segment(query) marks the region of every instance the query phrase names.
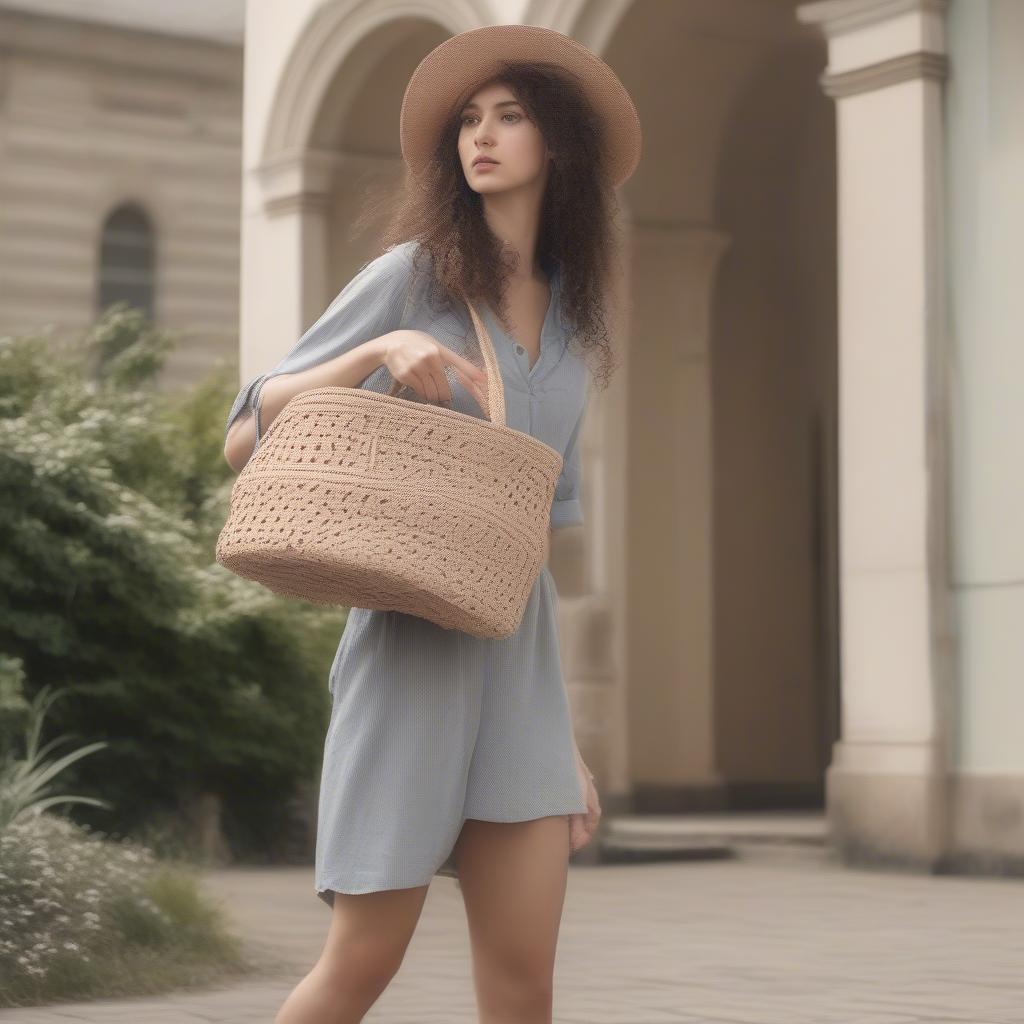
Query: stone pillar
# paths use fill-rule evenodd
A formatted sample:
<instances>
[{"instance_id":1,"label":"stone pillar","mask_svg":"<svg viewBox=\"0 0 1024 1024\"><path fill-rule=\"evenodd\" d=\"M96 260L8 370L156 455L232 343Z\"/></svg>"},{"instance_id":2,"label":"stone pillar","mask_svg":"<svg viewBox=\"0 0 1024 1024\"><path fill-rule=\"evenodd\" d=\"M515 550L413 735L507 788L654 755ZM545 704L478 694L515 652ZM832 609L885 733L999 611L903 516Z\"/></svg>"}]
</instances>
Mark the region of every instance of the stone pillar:
<instances>
[{"instance_id":1,"label":"stone pillar","mask_svg":"<svg viewBox=\"0 0 1024 1024\"><path fill-rule=\"evenodd\" d=\"M242 340L240 377L243 382L271 367L287 353L305 330L322 312L332 295L328 278L330 267L328 242L331 226L333 184L343 157L338 153L304 150L297 154L277 158L260 166L245 191L247 198L242 229Z\"/></svg>"},{"instance_id":2,"label":"stone pillar","mask_svg":"<svg viewBox=\"0 0 1024 1024\"><path fill-rule=\"evenodd\" d=\"M829 62L820 84L836 103L838 196L841 681L841 736L826 776L827 812L834 844L848 862L881 863L933 870L948 847L949 700L952 670L946 529L948 460L944 338L943 90L947 69L943 0L826 0L797 7L799 20L819 25L828 39Z\"/></svg>"},{"instance_id":3,"label":"stone pillar","mask_svg":"<svg viewBox=\"0 0 1024 1024\"><path fill-rule=\"evenodd\" d=\"M713 634L713 460L711 370L711 305L717 271L730 240L707 225L673 227L635 224L632 241L633 280L629 396L629 514L627 585L630 764L638 812L678 811L721 806L722 788L715 757Z\"/></svg>"}]
</instances>

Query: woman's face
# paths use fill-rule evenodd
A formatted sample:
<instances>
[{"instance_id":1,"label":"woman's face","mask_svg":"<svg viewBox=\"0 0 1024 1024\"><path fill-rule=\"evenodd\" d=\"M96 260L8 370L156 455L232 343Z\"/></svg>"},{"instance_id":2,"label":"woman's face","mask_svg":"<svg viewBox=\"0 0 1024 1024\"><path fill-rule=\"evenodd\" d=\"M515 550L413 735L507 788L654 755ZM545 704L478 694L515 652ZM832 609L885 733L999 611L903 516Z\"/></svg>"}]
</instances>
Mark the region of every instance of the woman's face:
<instances>
[{"instance_id":1,"label":"woman's face","mask_svg":"<svg viewBox=\"0 0 1024 1024\"><path fill-rule=\"evenodd\" d=\"M460 113L458 144L461 165L469 186L478 193L491 194L538 182L542 185L546 177L549 153L541 132L506 85L496 83L482 87L472 95ZM493 163L475 163L478 157L488 157Z\"/></svg>"}]
</instances>

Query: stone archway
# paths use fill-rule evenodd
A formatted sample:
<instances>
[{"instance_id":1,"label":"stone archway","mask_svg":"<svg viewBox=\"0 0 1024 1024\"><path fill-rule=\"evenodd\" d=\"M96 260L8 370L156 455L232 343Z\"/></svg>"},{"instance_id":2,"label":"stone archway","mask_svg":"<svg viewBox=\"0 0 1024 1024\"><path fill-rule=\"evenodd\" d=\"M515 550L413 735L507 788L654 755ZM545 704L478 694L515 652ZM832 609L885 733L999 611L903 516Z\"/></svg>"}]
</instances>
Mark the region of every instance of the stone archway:
<instances>
[{"instance_id":1,"label":"stone archway","mask_svg":"<svg viewBox=\"0 0 1024 1024\"><path fill-rule=\"evenodd\" d=\"M418 60L447 35L486 23L487 5L480 0L381 3L351 0L314 6L269 89L270 95L251 146L254 158L246 173L243 219L243 272L242 335L252 340L242 351L241 374L244 379L279 357L279 337L296 337L315 319L348 276L364 261L365 251L349 240L343 202L376 176L393 177L401 171L397 126L402 90ZM371 148L360 147L356 138L368 96L380 122L390 127L391 135ZM299 269L290 275L275 274L275 265Z\"/></svg>"},{"instance_id":2,"label":"stone archway","mask_svg":"<svg viewBox=\"0 0 1024 1024\"><path fill-rule=\"evenodd\" d=\"M815 534L806 510L819 499L806 462L814 426L790 424L794 395L806 407L815 388L805 377L829 372L809 359L815 322L767 305L752 319L759 264L765 278L774 258L762 243L767 192L746 209L729 206L737 195L756 193L762 173L772 176L776 196L799 207L785 174L770 164L775 139L750 113L752 90L759 92L780 137L797 127L806 103L820 99L815 76L825 53L819 39L798 24L787 2L760 6L694 0L670 7L631 5L611 24L601 8L577 8L574 35L594 47L584 31L590 9L602 55L616 68L637 102L645 128L644 160L622 196L630 213L629 321L621 388L604 397L586 480L600 480L599 517L586 541L590 607L566 638L573 646L568 672L581 724L601 727L611 808L655 812L821 803L825 747L816 704L834 693L835 678L817 656L829 627L813 620L814 588L822 585L810 556L788 561L734 508L727 545L721 545L730 473L741 472L747 489L745 513L767 523L799 520L789 531L800 542ZM773 441L773 460L742 464L744 430ZM777 376L753 388L739 352L757 353L760 348ZM762 631L760 650L743 660L728 657L765 621L775 618L782 632ZM793 332L803 332L787 396L780 373ZM743 136L764 162L747 172L732 159ZM825 208L796 217L793 229L812 236L817 213L830 220L834 209L825 195ZM813 707L793 743L789 725L801 704ZM830 128L814 143L828 156L834 143ZM790 275L798 265L798 245L782 256ZM745 568L734 557L754 544L754 562ZM737 310L724 335L723 301ZM826 308L835 278L823 276ZM735 404L747 386L753 405ZM795 619L784 612L799 605L803 614ZM823 557L836 558L834 542ZM827 331L820 343L835 346Z\"/></svg>"}]
</instances>

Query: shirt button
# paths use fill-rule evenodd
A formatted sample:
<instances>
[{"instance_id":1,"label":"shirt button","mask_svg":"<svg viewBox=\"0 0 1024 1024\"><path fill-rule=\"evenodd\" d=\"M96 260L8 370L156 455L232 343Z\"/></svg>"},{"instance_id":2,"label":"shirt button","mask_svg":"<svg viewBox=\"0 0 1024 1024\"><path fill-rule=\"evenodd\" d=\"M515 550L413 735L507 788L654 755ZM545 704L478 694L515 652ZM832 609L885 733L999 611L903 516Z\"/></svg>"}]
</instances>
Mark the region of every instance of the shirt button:
<instances>
[{"instance_id":1,"label":"shirt button","mask_svg":"<svg viewBox=\"0 0 1024 1024\"><path fill-rule=\"evenodd\" d=\"M517 344L516 346L516 350L518 354L523 354L525 350L522 346Z\"/></svg>"}]
</instances>

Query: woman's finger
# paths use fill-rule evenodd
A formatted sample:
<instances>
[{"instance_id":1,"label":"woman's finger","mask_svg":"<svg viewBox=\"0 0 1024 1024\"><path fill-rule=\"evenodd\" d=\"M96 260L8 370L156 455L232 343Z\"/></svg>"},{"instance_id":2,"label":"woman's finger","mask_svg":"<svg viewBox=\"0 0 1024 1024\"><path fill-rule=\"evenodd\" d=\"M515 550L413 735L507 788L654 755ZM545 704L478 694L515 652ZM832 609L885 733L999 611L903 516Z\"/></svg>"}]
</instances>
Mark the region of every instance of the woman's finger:
<instances>
[{"instance_id":1,"label":"woman's finger","mask_svg":"<svg viewBox=\"0 0 1024 1024\"><path fill-rule=\"evenodd\" d=\"M588 794L587 804L588 810L584 813L573 814L569 816L571 851L575 852L584 846L590 841L597 829L601 814L600 804L596 800L596 792L591 786L591 790Z\"/></svg>"},{"instance_id":2,"label":"woman's finger","mask_svg":"<svg viewBox=\"0 0 1024 1024\"><path fill-rule=\"evenodd\" d=\"M486 411L487 407L486 395L481 385L477 382L476 378L467 375L460 367L456 366L455 371L463 385L473 396L482 411Z\"/></svg>"},{"instance_id":3,"label":"woman's finger","mask_svg":"<svg viewBox=\"0 0 1024 1024\"><path fill-rule=\"evenodd\" d=\"M450 404L453 398L450 385L443 372L438 374L436 373L431 377L438 395L437 404Z\"/></svg>"},{"instance_id":4,"label":"woman's finger","mask_svg":"<svg viewBox=\"0 0 1024 1024\"><path fill-rule=\"evenodd\" d=\"M486 371L480 368L470 361L444 346L440 346L442 359L460 373L463 378L473 379L481 383L486 383Z\"/></svg>"},{"instance_id":5,"label":"woman's finger","mask_svg":"<svg viewBox=\"0 0 1024 1024\"><path fill-rule=\"evenodd\" d=\"M441 396L436 379L437 374L441 372L436 366L428 362L426 365L425 370L420 377L424 385L424 394L428 401L438 405Z\"/></svg>"},{"instance_id":6,"label":"woman's finger","mask_svg":"<svg viewBox=\"0 0 1024 1024\"><path fill-rule=\"evenodd\" d=\"M402 379L396 378L400 380L400 383L412 388L415 392L423 397L426 397L425 385L422 378L414 370L410 370L404 374Z\"/></svg>"},{"instance_id":7,"label":"woman's finger","mask_svg":"<svg viewBox=\"0 0 1024 1024\"><path fill-rule=\"evenodd\" d=\"M591 835L584 826L583 819L583 815L575 814L570 816L570 849L571 853L575 853L589 842Z\"/></svg>"}]
</instances>

